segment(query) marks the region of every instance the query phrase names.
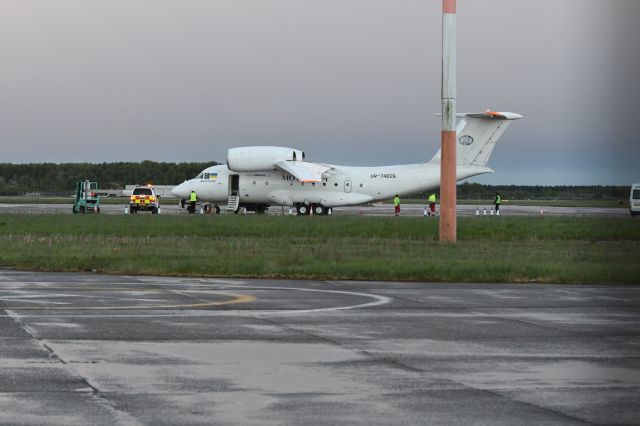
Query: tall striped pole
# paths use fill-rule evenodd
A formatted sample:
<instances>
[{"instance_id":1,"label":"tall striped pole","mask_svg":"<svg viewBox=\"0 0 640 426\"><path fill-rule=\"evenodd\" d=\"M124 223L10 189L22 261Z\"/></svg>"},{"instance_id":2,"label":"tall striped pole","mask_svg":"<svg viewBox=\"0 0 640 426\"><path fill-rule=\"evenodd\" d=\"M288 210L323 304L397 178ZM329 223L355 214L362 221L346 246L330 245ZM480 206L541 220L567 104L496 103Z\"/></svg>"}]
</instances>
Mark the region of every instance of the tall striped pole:
<instances>
[{"instance_id":1,"label":"tall striped pole","mask_svg":"<svg viewBox=\"0 0 640 426\"><path fill-rule=\"evenodd\" d=\"M441 177L440 181L441 213L439 227L439 240L445 242L455 242L457 238L456 205L456 79L456 0L443 0L443 8L442 33L443 37L442 48L442 133L441 146Z\"/></svg>"}]
</instances>

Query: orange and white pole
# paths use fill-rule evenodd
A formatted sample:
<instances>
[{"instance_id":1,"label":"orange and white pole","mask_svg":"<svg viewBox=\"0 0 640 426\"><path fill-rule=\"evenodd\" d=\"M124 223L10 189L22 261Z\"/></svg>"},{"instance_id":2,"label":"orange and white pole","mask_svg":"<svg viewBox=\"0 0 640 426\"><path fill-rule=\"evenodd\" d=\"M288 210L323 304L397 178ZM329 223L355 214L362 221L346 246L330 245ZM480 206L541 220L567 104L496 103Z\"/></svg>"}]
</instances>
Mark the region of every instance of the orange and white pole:
<instances>
[{"instance_id":1,"label":"orange and white pole","mask_svg":"<svg viewBox=\"0 0 640 426\"><path fill-rule=\"evenodd\" d=\"M442 128L441 151L441 175L440 184L441 210L439 228L439 241L455 242L457 238L456 201L456 0L443 0L442 39Z\"/></svg>"}]
</instances>

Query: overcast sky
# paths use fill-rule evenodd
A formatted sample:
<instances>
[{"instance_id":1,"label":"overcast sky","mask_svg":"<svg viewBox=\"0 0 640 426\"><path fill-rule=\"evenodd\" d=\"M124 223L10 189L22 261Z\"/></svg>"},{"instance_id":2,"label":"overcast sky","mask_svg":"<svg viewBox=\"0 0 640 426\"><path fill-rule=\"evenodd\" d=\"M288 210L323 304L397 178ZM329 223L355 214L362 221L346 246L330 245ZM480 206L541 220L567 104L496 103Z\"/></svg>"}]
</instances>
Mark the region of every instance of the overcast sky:
<instances>
[{"instance_id":1,"label":"overcast sky","mask_svg":"<svg viewBox=\"0 0 640 426\"><path fill-rule=\"evenodd\" d=\"M278 145L303 149L310 160L348 165L377 165L427 161L439 147L441 121L433 115L440 110L441 0L0 0L0 162L190 161L225 160L227 148L246 145ZM500 141L489 164L497 173L474 181L499 184L623 184L640 181L640 133L637 128L640 93L640 0L458 0L458 111L463 112L491 109L521 113L526 117L513 123Z\"/></svg>"}]
</instances>

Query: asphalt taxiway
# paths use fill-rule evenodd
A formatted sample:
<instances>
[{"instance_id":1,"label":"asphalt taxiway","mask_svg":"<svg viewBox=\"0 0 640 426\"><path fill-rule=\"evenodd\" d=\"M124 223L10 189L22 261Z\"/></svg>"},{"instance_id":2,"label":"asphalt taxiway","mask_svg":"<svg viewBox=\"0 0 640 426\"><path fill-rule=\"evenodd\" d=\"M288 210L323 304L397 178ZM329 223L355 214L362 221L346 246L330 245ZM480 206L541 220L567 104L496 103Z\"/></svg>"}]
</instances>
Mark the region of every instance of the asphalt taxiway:
<instances>
[{"instance_id":1,"label":"asphalt taxiway","mask_svg":"<svg viewBox=\"0 0 640 426\"><path fill-rule=\"evenodd\" d=\"M539 216L542 209L542 214L551 216L600 217L626 217L630 216L628 208L582 207L521 206L515 205L502 205L501 210L501 216ZM72 204L37 204L0 204L0 213L31 214L72 214ZM393 206L386 204L375 204L366 206L338 207L333 209L333 215L389 216L393 216ZM468 217L478 215L484 217L491 216L493 207L489 205L457 205L458 216ZM402 208L401 217L415 217L424 216L424 205L416 204L403 204ZM101 214L125 214L125 203L121 204L101 204ZM161 214L178 215L188 215L187 211L174 204L161 204ZM270 207L267 213L275 215L289 214L289 208L276 207ZM151 214L148 212L143 212L139 214ZM223 215L227 212L223 210Z\"/></svg>"},{"instance_id":2,"label":"asphalt taxiway","mask_svg":"<svg viewBox=\"0 0 640 426\"><path fill-rule=\"evenodd\" d=\"M0 424L98 425L229 424L395 425L436 424L538 425L543 424L637 424L640 417L640 286L513 285L252 280L105 276L94 274L36 273L5 270L0 275Z\"/></svg>"}]
</instances>

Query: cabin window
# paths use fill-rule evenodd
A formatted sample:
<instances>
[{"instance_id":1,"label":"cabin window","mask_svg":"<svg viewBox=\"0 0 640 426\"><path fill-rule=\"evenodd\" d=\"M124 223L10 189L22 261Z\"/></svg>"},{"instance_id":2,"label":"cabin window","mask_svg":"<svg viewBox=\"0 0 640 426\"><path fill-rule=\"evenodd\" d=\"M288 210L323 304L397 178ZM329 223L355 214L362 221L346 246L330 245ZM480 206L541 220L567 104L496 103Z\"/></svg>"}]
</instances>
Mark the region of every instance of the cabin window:
<instances>
[{"instance_id":1,"label":"cabin window","mask_svg":"<svg viewBox=\"0 0 640 426\"><path fill-rule=\"evenodd\" d=\"M359 186L362 187L363 187L363 184L361 182Z\"/></svg>"},{"instance_id":2,"label":"cabin window","mask_svg":"<svg viewBox=\"0 0 640 426\"><path fill-rule=\"evenodd\" d=\"M314 183L313 181L312 186L315 186L315 182Z\"/></svg>"},{"instance_id":3,"label":"cabin window","mask_svg":"<svg viewBox=\"0 0 640 426\"><path fill-rule=\"evenodd\" d=\"M337 188L338 184L339 183L334 183L334 187L335 185Z\"/></svg>"},{"instance_id":4,"label":"cabin window","mask_svg":"<svg viewBox=\"0 0 640 426\"><path fill-rule=\"evenodd\" d=\"M326 184L327 183L323 182L323 186L326 186Z\"/></svg>"}]
</instances>

